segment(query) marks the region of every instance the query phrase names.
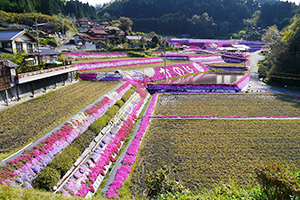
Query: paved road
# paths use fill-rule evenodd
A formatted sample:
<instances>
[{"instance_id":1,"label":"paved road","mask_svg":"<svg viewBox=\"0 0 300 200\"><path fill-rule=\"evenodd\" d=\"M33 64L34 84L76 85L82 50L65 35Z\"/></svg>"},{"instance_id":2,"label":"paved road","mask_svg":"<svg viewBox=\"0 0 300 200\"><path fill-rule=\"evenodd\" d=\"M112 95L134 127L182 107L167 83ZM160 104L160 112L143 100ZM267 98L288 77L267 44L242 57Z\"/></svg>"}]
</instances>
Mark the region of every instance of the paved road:
<instances>
[{"instance_id":1,"label":"paved road","mask_svg":"<svg viewBox=\"0 0 300 200\"><path fill-rule=\"evenodd\" d=\"M60 52L63 50L75 49L76 47L76 45L74 44L69 43L70 38L71 39L74 39L74 35L72 35L70 36L64 40L64 42L60 46L55 49Z\"/></svg>"},{"instance_id":2,"label":"paved road","mask_svg":"<svg viewBox=\"0 0 300 200\"><path fill-rule=\"evenodd\" d=\"M253 53L249 59L250 59L250 64L251 70L250 68L251 78L248 87L251 93L252 92L267 92L280 93L284 93L289 94L296 95L300 96L300 91L287 89L273 86L268 85L258 80L258 71L257 62L262 59L265 58L257 53L259 52L254 52L256 53Z\"/></svg>"}]
</instances>

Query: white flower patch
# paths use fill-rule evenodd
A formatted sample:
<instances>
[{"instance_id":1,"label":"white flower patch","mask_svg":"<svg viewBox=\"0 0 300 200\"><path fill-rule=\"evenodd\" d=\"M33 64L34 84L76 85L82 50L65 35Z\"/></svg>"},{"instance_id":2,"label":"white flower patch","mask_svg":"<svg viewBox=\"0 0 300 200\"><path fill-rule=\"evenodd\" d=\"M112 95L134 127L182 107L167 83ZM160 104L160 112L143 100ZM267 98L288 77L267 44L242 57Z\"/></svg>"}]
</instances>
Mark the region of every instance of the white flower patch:
<instances>
[{"instance_id":1,"label":"white flower patch","mask_svg":"<svg viewBox=\"0 0 300 200\"><path fill-rule=\"evenodd\" d=\"M140 70L143 74L147 76L152 77L155 75L155 70L152 68L148 68Z\"/></svg>"},{"instance_id":2,"label":"white flower patch","mask_svg":"<svg viewBox=\"0 0 300 200\"><path fill-rule=\"evenodd\" d=\"M105 97L108 97L110 99L116 99L114 98L118 97L119 94L115 91L114 91L110 93L105 95Z\"/></svg>"},{"instance_id":3,"label":"white flower patch","mask_svg":"<svg viewBox=\"0 0 300 200\"><path fill-rule=\"evenodd\" d=\"M204 69L199 65L197 63L193 63L194 67L198 69L200 72L204 72Z\"/></svg>"}]
</instances>

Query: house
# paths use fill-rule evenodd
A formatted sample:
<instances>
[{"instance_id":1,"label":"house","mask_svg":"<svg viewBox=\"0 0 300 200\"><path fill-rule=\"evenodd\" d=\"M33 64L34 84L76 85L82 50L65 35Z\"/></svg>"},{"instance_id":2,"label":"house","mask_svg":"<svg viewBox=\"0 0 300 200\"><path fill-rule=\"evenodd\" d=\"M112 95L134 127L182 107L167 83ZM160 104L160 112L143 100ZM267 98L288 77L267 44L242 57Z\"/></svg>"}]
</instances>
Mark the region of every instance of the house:
<instances>
[{"instance_id":1,"label":"house","mask_svg":"<svg viewBox=\"0 0 300 200\"><path fill-rule=\"evenodd\" d=\"M13 63L8 60L1 58L0 59L0 91L6 90L14 86L15 82L15 77L16 75L15 68L19 66Z\"/></svg>"},{"instance_id":2,"label":"house","mask_svg":"<svg viewBox=\"0 0 300 200\"><path fill-rule=\"evenodd\" d=\"M33 26L37 26L38 30L44 31L45 33L50 34L54 34L56 30L54 25L49 23L41 23Z\"/></svg>"},{"instance_id":3,"label":"house","mask_svg":"<svg viewBox=\"0 0 300 200\"><path fill-rule=\"evenodd\" d=\"M133 43L133 41L138 41L143 37L139 36L126 36L126 39L125 40L130 43Z\"/></svg>"},{"instance_id":4,"label":"house","mask_svg":"<svg viewBox=\"0 0 300 200\"><path fill-rule=\"evenodd\" d=\"M74 40L77 45L81 42L83 44L85 44L87 42L93 42L97 43L99 40L104 41L106 41L108 33L101 29L90 29L85 33L79 33L75 35Z\"/></svg>"},{"instance_id":5,"label":"house","mask_svg":"<svg viewBox=\"0 0 300 200\"><path fill-rule=\"evenodd\" d=\"M44 47L40 47L42 48L39 48L40 52L40 56L42 61L47 62L54 61L58 61L58 57L60 54L60 53L49 48Z\"/></svg>"},{"instance_id":6,"label":"house","mask_svg":"<svg viewBox=\"0 0 300 200\"><path fill-rule=\"evenodd\" d=\"M75 22L75 26L87 27L89 25L89 21L86 19L79 19Z\"/></svg>"},{"instance_id":7,"label":"house","mask_svg":"<svg viewBox=\"0 0 300 200\"><path fill-rule=\"evenodd\" d=\"M35 50L34 45L38 43L38 40L25 30L23 29L1 29L0 32L0 53L10 53L12 54L18 52L23 52L29 57L35 58L38 56L38 52Z\"/></svg>"},{"instance_id":8,"label":"house","mask_svg":"<svg viewBox=\"0 0 300 200\"><path fill-rule=\"evenodd\" d=\"M106 37L108 34L105 30L99 29L90 29L85 33L87 34L91 37L95 38L99 38L98 41L100 38L104 39L102 38L106 39Z\"/></svg>"}]
</instances>

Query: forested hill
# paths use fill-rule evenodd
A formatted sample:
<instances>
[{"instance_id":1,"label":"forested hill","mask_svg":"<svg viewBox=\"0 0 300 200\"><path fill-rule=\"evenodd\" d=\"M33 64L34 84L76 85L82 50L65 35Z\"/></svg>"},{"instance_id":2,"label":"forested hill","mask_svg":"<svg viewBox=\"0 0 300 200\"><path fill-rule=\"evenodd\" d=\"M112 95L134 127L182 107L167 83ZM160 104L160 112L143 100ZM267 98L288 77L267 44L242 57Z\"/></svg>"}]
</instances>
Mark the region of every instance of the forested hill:
<instances>
[{"instance_id":1,"label":"forested hill","mask_svg":"<svg viewBox=\"0 0 300 200\"><path fill-rule=\"evenodd\" d=\"M5 12L21 13L25 12L30 13L36 13L34 12L50 15L57 14L61 13L65 15L69 15L78 18L83 18L83 17L91 19L95 19L97 18L96 11L95 7L91 6L87 3L83 3L77 0L72 0L68 1L64 0L0 0L0 10L7 11Z\"/></svg>"},{"instance_id":2,"label":"forested hill","mask_svg":"<svg viewBox=\"0 0 300 200\"><path fill-rule=\"evenodd\" d=\"M109 4L104 6L98 14L99 19L104 16L116 19L121 16L129 17L134 22L133 26L133 30L148 32L152 30L160 34L173 35L189 34L194 37L211 38L230 35L230 33L237 32L245 27L244 19L251 19L256 10L255 20L248 20L254 23L251 26L261 25L270 26L280 22L280 28L288 24L290 19L294 14L297 5L292 3L277 1L273 0L269 2L261 4L254 0L116 0Z\"/></svg>"}]
</instances>

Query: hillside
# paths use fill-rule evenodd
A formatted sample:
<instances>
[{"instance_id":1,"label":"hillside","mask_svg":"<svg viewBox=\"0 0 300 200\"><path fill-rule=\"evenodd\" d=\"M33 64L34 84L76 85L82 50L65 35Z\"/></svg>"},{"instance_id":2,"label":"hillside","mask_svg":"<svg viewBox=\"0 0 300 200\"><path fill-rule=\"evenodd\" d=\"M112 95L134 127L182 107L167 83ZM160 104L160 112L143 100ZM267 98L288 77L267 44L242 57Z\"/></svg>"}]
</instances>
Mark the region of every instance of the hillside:
<instances>
[{"instance_id":1,"label":"hillside","mask_svg":"<svg viewBox=\"0 0 300 200\"><path fill-rule=\"evenodd\" d=\"M94 19L98 17L96 15L96 11L95 7L91 6L87 3L83 3L77 0L72 0L68 1L64 0L1 0L0 3L0 10L6 11L7 12L22 13L26 12L27 13L39 13L50 15L57 14L61 13L65 15L69 15L73 17L80 18L85 17L90 19Z\"/></svg>"},{"instance_id":2,"label":"hillside","mask_svg":"<svg viewBox=\"0 0 300 200\"><path fill-rule=\"evenodd\" d=\"M160 34L173 35L189 34L193 37L209 38L222 37L229 37L233 33L245 28L249 30L255 25L260 26L262 24L264 28L278 23L281 29L288 24L289 20L294 14L296 8L296 4L285 2L273 1L261 4L254 0L246 1L242 0L167 0L163 1L157 0L116 0L112 3L104 6L98 14L99 19L109 15L111 19L116 19L121 16L130 17L134 23L132 29L147 32L154 31ZM251 19L255 11L259 11L259 17L254 23L247 27L244 23L244 19Z\"/></svg>"}]
</instances>

